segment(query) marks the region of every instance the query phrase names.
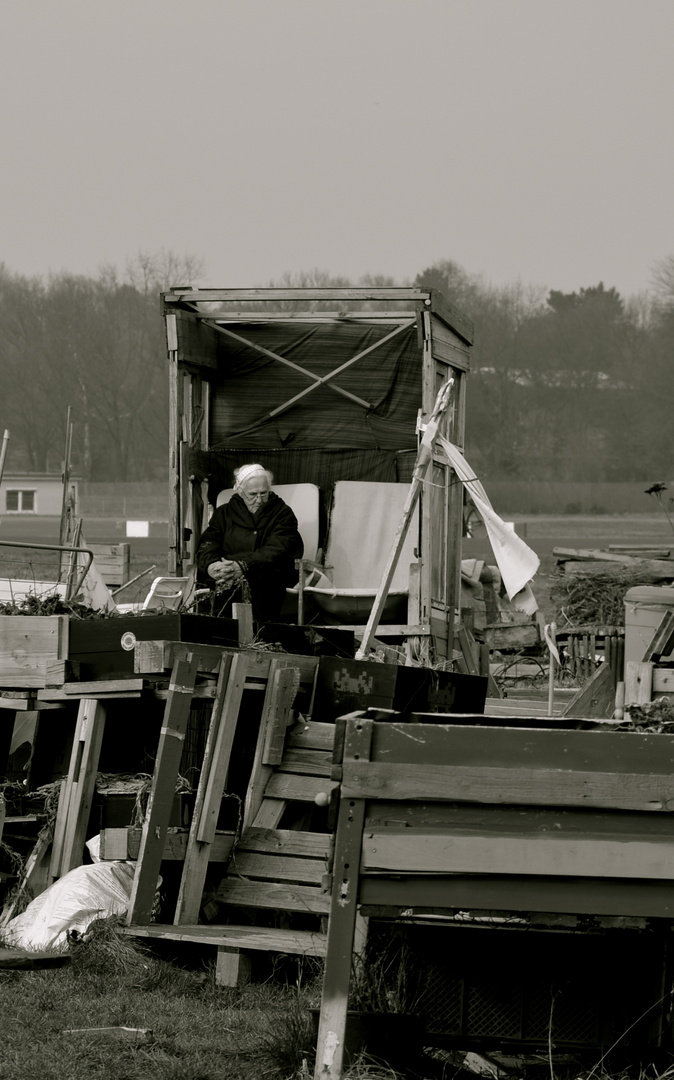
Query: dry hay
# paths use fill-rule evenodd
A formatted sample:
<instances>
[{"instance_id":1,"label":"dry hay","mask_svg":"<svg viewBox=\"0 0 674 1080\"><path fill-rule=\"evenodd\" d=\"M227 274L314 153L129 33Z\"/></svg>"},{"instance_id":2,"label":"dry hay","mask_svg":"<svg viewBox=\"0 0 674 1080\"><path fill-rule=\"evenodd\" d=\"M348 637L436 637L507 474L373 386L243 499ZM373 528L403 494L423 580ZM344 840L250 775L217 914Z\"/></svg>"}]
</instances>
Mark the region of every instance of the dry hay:
<instances>
[{"instance_id":1,"label":"dry hay","mask_svg":"<svg viewBox=\"0 0 674 1080\"><path fill-rule=\"evenodd\" d=\"M580 626L590 624L621 627L625 624L624 598L627 590L638 585L652 584L653 580L640 571L626 569L616 576L608 578L590 573L567 576L561 571L551 576L550 596L555 608L556 620L559 630L568 626Z\"/></svg>"}]
</instances>

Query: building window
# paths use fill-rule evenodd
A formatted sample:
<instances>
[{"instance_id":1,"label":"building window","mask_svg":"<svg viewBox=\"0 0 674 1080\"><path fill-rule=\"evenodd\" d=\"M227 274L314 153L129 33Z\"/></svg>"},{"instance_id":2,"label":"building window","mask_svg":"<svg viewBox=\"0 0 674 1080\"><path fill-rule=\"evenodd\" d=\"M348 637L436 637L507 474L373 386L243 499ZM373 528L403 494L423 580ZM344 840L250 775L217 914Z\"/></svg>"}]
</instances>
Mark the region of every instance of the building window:
<instances>
[{"instance_id":1,"label":"building window","mask_svg":"<svg viewBox=\"0 0 674 1080\"><path fill-rule=\"evenodd\" d=\"M12 489L6 491L6 512L35 512L35 490L20 490Z\"/></svg>"}]
</instances>

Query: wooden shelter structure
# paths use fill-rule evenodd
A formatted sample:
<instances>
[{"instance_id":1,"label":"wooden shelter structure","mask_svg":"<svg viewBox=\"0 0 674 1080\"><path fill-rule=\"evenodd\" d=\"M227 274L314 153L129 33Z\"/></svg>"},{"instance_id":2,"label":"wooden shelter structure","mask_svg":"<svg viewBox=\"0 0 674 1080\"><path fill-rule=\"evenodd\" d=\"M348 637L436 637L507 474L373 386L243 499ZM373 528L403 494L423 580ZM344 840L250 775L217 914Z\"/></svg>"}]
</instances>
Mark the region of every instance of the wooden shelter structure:
<instances>
[{"instance_id":1,"label":"wooden shelter structure","mask_svg":"<svg viewBox=\"0 0 674 1080\"><path fill-rule=\"evenodd\" d=\"M344 288L199 289L176 287L162 295L170 368L170 573L184 574L193 566L199 538L220 490L231 486L233 468L257 460L273 472L277 484L313 483L319 487L323 535L330 513L332 488L337 481L410 483L420 437L442 386L452 380L450 403L441 423L440 433L463 449L466 376L473 333L472 324L436 290L415 288ZM451 656L456 608L459 598L463 493L449 464L438 449L426 476L421 497L415 562L411 567L407 621L401 635L431 640L437 656Z\"/></svg>"}]
</instances>

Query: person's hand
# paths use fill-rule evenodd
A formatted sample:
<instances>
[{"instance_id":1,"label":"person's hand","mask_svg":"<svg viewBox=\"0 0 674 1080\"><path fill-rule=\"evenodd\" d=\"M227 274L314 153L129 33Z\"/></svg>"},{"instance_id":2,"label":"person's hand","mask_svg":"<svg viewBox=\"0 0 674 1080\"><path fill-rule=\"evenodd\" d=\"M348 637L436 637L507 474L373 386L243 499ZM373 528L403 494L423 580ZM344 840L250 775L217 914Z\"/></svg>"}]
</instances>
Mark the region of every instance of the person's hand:
<instances>
[{"instance_id":1,"label":"person's hand","mask_svg":"<svg viewBox=\"0 0 674 1080\"><path fill-rule=\"evenodd\" d=\"M231 586L243 577L243 572L240 566L236 561L223 559L209 565L208 570L208 574L220 585Z\"/></svg>"}]
</instances>

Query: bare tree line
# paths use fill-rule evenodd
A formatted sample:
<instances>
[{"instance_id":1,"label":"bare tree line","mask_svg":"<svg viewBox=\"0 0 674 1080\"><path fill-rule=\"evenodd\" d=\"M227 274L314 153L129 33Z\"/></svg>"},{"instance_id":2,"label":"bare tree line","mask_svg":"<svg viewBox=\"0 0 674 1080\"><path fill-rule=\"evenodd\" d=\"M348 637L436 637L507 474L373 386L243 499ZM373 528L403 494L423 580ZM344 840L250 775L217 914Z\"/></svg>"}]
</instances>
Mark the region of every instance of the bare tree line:
<instances>
[{"instance_id":1,"label":"bare tree line","mask_svg":"<svg viewBox=\"0 0 674 1080\"><path fill-rule=\"evenodd\" d=\"M476 332L469 383L466 450L472 465L484 479L630 480L669 478L672 464L671 402L674 398L674 255L657 264L650 291L628 299L602 283L570 293L518 285L496 288L450 260L438 261L406 283L438 288L475 322ZM43 278L25 278L0 265L0 425L12 430L11 467L47 472L60 469L67 407L72 405L75 424L74 468L87 480L164 479L167 469L168 388L163 329L157 294L170 284L193 283L202 271L198 261L164 252L157 256L139 255L121 272L106 266L94 277L62 273ZM357 282L316 270L285 276L271 285L318 286L392 286L400 283L384 275L366 275Z\"/></svg>"}]
</instances>

